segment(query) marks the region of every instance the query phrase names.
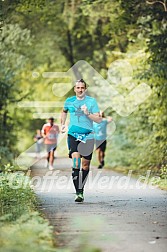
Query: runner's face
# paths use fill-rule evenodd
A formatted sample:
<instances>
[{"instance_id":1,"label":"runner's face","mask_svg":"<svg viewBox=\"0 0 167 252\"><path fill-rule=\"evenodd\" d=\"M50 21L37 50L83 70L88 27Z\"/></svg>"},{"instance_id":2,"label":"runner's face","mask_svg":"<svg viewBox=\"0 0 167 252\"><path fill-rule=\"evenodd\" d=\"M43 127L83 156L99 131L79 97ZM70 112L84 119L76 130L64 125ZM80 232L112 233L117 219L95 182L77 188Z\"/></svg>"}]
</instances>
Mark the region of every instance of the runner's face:
<instances>
[{"instance_id":1,"label":"runner's face","mask_svg":"<svg viewBox=\"0 0 167 252\"><path fill-rule=\"evenodd\" d=\"M51 124L49 125L53 125L54 121L52 120L49 120L47 121Z\"/></svg>"},{"instance_id":2,"label":"runner's face","mask_svg":"<svg viewBox=\"0 0 167 252\"><path fill-rule=\"evenodd\" d=\"M85 84L81 82L77 82L74 88L74 92L75 92L77 97L79 98L83 98L85 95L86 87L85 89Z\"/></svg>"}]
</instances>

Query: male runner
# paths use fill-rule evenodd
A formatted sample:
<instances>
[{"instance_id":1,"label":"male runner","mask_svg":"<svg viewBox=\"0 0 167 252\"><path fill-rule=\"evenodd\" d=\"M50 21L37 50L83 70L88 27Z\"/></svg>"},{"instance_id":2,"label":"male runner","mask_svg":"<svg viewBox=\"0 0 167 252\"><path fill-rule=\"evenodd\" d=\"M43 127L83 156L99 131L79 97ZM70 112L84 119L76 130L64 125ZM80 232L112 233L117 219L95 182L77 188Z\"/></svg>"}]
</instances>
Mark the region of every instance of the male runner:
<instances>
[{"instance_id":1,"label":"male runner","mask_svg":"<svg viewBox=\"0 0 167 252\"><path fill-rule=\"evenodd\" d=\"M65 122L67 117L67 113L70 112L70 122L68 128L68 139L69 153L69 157L72 158L73 164L72 173L73 181L76 192L76 196L75 201L78 202L83 202L84 200L83 193L85 184L88 174L94 146L93 121L99 123L101 122L101 118L96 100L90 96L86 96L86 85L85 80L81 79L75 82L74 91L77 95L66 99L63 110L61 115L61 119L62 131L63 132L65 128ZM82 168L80 172L80 164ZM81 157L82 159L82 165L81 162Z\"/></svg>"},{"instance_id":2,"label":"male runner","mask_svg":"<svg viewBox=\"0 0 167 252\"><path fill-rule=\"evenodd\" d=\"M54 119L55 118L51 117L48 119L48 123L44 124L42 128L42 135L44 139L44 142L46 146L47 154L47 168L49 164L49 170L53 170L54 169L53 165L54 159L54 151L56 150L57 146L57 142L59 131L59 126L55 124L54 123Z\"/></svg>"},{"instance_id":3,"label":"male runner","mask_svg":"<svg viewBox=\"0 0 167 252\"><path fill-rule=\"evenodd\" d=\"M102 119L101 123L97 124L98 123L94 122L93 125L95 136L95 138L97 154L98 159L99 163L98 169L104 168L103 167L105 163L104 160L106 147L107 143L107 125L112 121L112 117L105 117L104 112L102 112L101 115L102 115Z\"/></svg>"}]
</instances>

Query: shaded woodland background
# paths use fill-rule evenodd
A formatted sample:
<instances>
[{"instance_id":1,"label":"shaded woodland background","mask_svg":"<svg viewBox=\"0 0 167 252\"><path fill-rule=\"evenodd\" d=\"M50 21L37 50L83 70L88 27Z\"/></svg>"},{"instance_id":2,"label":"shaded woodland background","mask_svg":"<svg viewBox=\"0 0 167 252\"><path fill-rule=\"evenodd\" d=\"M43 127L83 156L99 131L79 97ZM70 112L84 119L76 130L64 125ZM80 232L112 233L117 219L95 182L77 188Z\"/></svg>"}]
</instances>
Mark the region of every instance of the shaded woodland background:
<instances>
[{"instance_id":1,"label":"shaded woodland background","mask_svg":"<svg viewBox=\"0 0 167 252\"><path fill-rule=\"evenodd\" d=\"M145 81L151 88L152 94L137 110L127 117L121 117L111 108L106 109L106 115L110 115L114 118L117 128L108 144L107 157L107 166L112 167L124 167L128 169L141 170L152 169L157 172L161 169L166 169L167 144L167 101L166 97L167 91L167 16L166 5L155 1L125 0L116 1L102 0L58 0L21 0L15 1L5 0L0 2L1 31L0 37L0 159L2 167L13 160L20 153L33 144L33 137L37 128L41 128L41 125L45 122L44 118L33 118L33 113L55 113L55 108L20 108L16 105L21 101L60 101L66 99L56 98L52 92L52 80L42 78L42 72L61 71L66 71L79 60L85 60L90 64L106 79L107 71L111 63L117 60L125 60L133 66L133 80L136 85ZM118 84L117 89L124 94L130 92L126 87ZM33 71L39 73L38 79L32 76ZM121 73L124 77L126 69ZM69 91L68 96L73 93Z\"/></svg>"}]
</instances>

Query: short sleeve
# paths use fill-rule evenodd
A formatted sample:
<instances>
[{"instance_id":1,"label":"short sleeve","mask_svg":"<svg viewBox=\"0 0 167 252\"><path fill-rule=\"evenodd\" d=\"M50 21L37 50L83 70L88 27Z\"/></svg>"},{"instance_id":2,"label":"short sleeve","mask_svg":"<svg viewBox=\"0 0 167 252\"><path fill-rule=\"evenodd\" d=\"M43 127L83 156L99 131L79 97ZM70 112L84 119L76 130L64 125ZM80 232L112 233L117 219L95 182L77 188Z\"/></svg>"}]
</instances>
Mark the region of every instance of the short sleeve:
<instances>
[{"instance_id":1,"label":"short sleeve","mask_svg":"<svg viewBox=\"0 0 167 252\"><path fill-rule=\"evenodd\" d=\"M97 102L94 98L93 100L91 110L92 113L96 113L100 112Z\"/></svg>"},{"instance_id":2,"label":"short sleeve","mask_svg":"<svg viewBox=\"0 0 167 252\"><path fill-rule=\"evenodd\" d=\"M66 99L64 105L64 109L63 107L64 111L68 111L69 109L69 103L68 99Z\"/></svg>"}]
</instances>

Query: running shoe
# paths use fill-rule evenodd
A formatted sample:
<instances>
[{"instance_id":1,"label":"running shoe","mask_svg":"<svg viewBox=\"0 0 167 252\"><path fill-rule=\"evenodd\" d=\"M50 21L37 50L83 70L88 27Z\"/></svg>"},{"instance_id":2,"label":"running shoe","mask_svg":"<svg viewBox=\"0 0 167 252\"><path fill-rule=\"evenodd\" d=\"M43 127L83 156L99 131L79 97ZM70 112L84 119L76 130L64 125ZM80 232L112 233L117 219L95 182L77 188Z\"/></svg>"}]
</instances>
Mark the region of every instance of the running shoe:
<instances>
[{"instance_id":1,"label":"running shoe","mask_svg":"<svg viewBox=\"0 0 167 252\"><path fill-rule=\"evenodd\" d=\"M101 160L101 162L102 168L105 164L104 159L102 162Z\"/></svg>"},{"instance_id":2,"label":"running shoe","mask_svg":"<svg viewBox=\"0 0 167 252\"><path fill-rule=\"evenodd\" d=\"M75 202L83 202L84 200L83 193L77 193L76 195Z\"/></svg>"},{"instance_id":3,"label":"running shoe","mask_svg":"<svg viewBox=\"0 0 167 252\"><path fill-rule=\"evenodd\" d=\"M51 165L49 165L49 170L54 170L54 167Z\"/></svg>"},{"instance_id":4,"label":"running shoe","mask_svg":"<svg viewBox=\"0 0 167 252\"><path fill-rule=\"evenodd\" d=\"M98 167L98 169L102 169L102 165L100 164Z\"/></svg>"},{"instance_id":5,"label":"running shoe","mask_svg":"<svg viewBox=\"0 0 167 252\"><path fill-rule=\"evenodd\" d=\"M46 160L45 164L45 168L48 168L49 166L49 164L47 160Z\"/></svg>"}]
</instances>

